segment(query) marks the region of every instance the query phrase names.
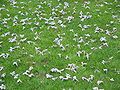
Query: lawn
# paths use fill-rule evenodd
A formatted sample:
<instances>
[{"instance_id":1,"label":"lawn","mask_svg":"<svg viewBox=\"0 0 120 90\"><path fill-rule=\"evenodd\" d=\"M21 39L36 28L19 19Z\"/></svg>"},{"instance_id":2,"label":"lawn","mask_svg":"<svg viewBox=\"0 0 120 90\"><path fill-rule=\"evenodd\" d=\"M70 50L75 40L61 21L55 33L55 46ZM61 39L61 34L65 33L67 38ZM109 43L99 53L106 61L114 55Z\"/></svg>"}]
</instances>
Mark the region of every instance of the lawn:
<instances>
[{"instance_id":1,"label":"lawn","mask_svg":"<svg viewBox=\"0 0 120 90\"><path fill-rule=\"evenodd\" d=\"M120 90L120 0L0 0L0 90Z\"/></svg>"}]
</instances>

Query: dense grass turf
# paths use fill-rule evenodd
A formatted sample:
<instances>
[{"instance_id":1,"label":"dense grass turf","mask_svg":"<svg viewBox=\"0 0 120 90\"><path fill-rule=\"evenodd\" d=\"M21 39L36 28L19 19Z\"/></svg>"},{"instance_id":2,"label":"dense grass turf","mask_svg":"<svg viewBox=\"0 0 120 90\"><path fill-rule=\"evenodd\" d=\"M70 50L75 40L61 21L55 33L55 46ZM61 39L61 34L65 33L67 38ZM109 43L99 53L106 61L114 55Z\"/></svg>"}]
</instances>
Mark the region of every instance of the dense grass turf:
<instances>
[{"instance_id":1,"label":"dense grass turf","mask_svg":"<svg viewBox=\"0 0 120 90\"><path fill-rule=\"evenodd\" d=\"M57 0L14 0L17 2L11 2L8 0L0 0L0 76L0 88L6 88L6 90L99 90L116 90L120 89L120 38L120 0ZM72 69L68 67L68 64L75 65ZM67 78L66 73L72 76L69 80ZM52 68L57 68L59 71L51 71ZM46 77L47 74L54 76L50 78ZM29 72L25 75L23 74L27 69ZM94 79L90 79L90 75L94 75ZM32 70L28 70L30 67L34 67ZM60 79L59 76L63 76L65 78ZM64 71L60 73L59 72L62 68ZM73 76L77 76L74 80ZM77 70L74 68L78 66ZM31 77L28 75L34 75ZM66 69L67 67L71 70ZM14 70L16 72L13 74ZM80 54L80 56L76 54ZM66 78L67 80L63 80ZM53 78L56 77L57 79Z\"/></svg>"}]
</instances>

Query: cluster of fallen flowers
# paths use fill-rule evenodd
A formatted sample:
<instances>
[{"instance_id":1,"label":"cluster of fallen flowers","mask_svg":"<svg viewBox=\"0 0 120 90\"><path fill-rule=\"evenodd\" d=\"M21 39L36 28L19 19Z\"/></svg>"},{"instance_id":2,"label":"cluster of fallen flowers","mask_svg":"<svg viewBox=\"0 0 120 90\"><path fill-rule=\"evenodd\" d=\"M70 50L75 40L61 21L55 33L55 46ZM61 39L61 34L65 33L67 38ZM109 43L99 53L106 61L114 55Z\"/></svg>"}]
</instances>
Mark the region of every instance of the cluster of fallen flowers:
<instances>
[{"instance_id":1,"label":"cluster of fallen flowers","mask_svg":"<svg viewBox=\"0 0 120 90\"><path fill-rule=\"evenodd\" d=\"M69 80L78 81L77 77L75 76L71 76L70 74L66 73L65 76L59 75L61 76L55 77L52 75L48 73L47 75L46 73L46 78L51 79L55 81L57 79L59 79L63 81ZM67 68L59 70L58 68L53 68L49 71L52 73L59 73L60 74L66 70L68 70L75 73L77 72L77 70L79 67L72 63L73 64L68 64Z\"/></svg>"},{"instance_id":2,"label":"cluster of fallen flowers","mask_svg":"<svg viewBox=\"0 0 120 90\"><path fill-rule=\"evenodd\" d=\"M119 37L116 33L119 30L114 26L111 28L110 26L115 23L120 22L118 15L114 15L114 11L111 17L114 20L108 21L108 23L104 26L108 29L105 29L99 25L95 24L85 23L85 21L87 21L95 17L91 12L84 12L84 10L77 11L77 7L78 3L77 1L73 2L75 6L74 6L72 10L70 11L66 10L71 7L71 3L67 2L61 3L61 0L58 0L58 5L57 5L53 7L51 3L55 3L51 1L49 2L45 1L41 2L37 5L36 6L34 11L33 12L31 7L26 10L25 4L26 5L33 2L31 0L27 2L18 2L15 0L10 0L11 5L13 9L20 9L16 14L12 16L10 9L5 5L4 4L0 7L0 11L4 11L7 13L6 16L3 16L4 18L0 17L1 23L0 31L2 31L0 34L0 50L2 47L3 51L0 54L0 59L5 63L9 57L14 57L13 53L16 53L17 50L21 50L19 52L23 51L22 56L28 56L32 58L35 58L34 54L24 49L28 46L24 47L23 48L22 44L27 44L31 46L33 46L34 50L33 50L35 54L42 57L46 55L46 53L51 53L53 52L49 52L49 48L42 48L35 42L39 42L42 38L40 37L44 34L41 34L46 30L41 30L45 27L50 32L51 28L54 32L59 32L59 28L64 29L68 28L68 24L71 24L73 20L79 19L80 23L74 22L77 23L78 29L77 26L74 30L74 27L70 28L69 32L72 36L67 37L67 33L57 34L57 37L54 37L54 39L49 39L49 36L47 36L50 41L54 43L50 48L54 49L56 48L53 48L58 46L61 50L65 52L69 47L71 43L69 41L69 43L65 45L61 42L67 42L65 41L64 41L64 37L68 39L69 38L77 43L77 45L72 44L73 48L77 49L76 52L72 53L73 56L80 58L84 55L86 61L82 61L81 64L82 67L86 67L88 65L87 60L89 62L91 59L92 54L94 54L94 51L100 49L101 51L105 47L109 48L109 40L113 39L118 41ZM54 80L54 81L58 79L64 81L71 80L79 82L81 79L86 82L91 82L93 81L95 77L94 75L86 76L82 76L82 78L67 73L65 75L61 75L61 74L66 72L66 70L71 71L69 72L77 73L79 67L72 63L73 64L68 64L68 66L64 69L52 68L49 73L46 74L46 78ZM18 83L23 83L23 81L19 78L23 75L30 78L34 78L36 74L32 73L33 68L31 65L30 67L20 74L18 73L14 70L10 72L10 76ZM25 34L21 34L13 33L12 34L11 27L13 31L17 26L21 26L21 30L25 33L27 29L31 32L33 33L33 34L32 38L28 38ZM9 73L4 73L3 73L1 74L0 75L0 90L2 90L6 89L5 83L4 82L4 78L10 78L5 76ZM20 65L21 61L18 59L19 60L12 61L8 60L11 64L11 66L15 66L16 69L22 65ZM92 8L88 5L92 2L88 1L86 1L82 4L81 8L82 7L86 10L88 10ZM106 5L112 5L112 3L104 2L101 4L96 4L96 7L102 7ZM107 65L112 62L109 58L108 60L102 60L101 64L103 65ZM46 11L44 7L44 5L45 5L51 9L51 11L49 15L45 13ZM109 73L110 70L106 67L101 69L105 74ZM97 79L96 85L101 85L105 81ZM100 9L99 9L95 9L96 12L98 12L98 18L102 13ZM0 66L0 72L4 71L5 65L1 65L3 66ZM69 59L70 60L72 56L68 55L65 55L65 60ZM114 68L115 73L120 74L120 71L115 68ZM104 90L97 87L93 87L93 90ZM84 48L89 47L90 47L90 51L88 53ZM108 79L110 80L108 81L114 82L115 81L113 77L112 77ZM57 54L61 59L63 55L60 52ZM101 72L99 69L95 69L94 72L97 73ZM60 76L54 76L54 72L60 74ZM87 31L92 28L93 32L91 33L85 31ZM11 44L9 46L3 45L6 43ZM80 32L84 34L80 36L79 30L81 31ZM7 46L8 47L8 50L4 50ZM77 12L79 16L75 17ZM95 38L94 39L94 35L99 36ZM104 13L108 13L107 9ZM8 22L12 22L11 26ZM120 5L115 6L120 8ZM117 0L113 1L117 3ZM22 7L19 6L20 3ZM0 16L2 16L2 14L0 13ZM28 14L31 13L31 16ZM97 44L98 45L93 45L93 44ZM120 52L120 51L117 51L117 53ZM111 11L111 8L107 8L110 9ZM83 47L83 48L82 50L81 47ZM99 44L96 43L99 42Z\"/></svg>"},{"instance_id":3,"label":"cluster of fallen flowers","mask_svg":"<svg viewBox=\"0 0 120 90\"><path fill-rule=\"evenodd\" d=\"M4 83L4 79L6 75L6 73L2 73L1 75L0 73L0 81L1 85L0 86L0 90L5 90L6 88L5 84ZM1 73L4 69L5 68L0 66L0 71Z\"/></svg>"},{"instance_id":4,"label":"cluster of fallen flowers","mask_svg":"<svg viewBox=\"0 0 120 90\"><path fill-rule=\"evenodd\" d=\"M64 75L61 75L57 76L51 75L55 73L59 73L60 74L66 70L66 69L72 71L76 73L76 72L79 67L72 63L73 64L68 64L67 68L63 69L60 69L60 70L57 68L52 68L50 71L51 74L50 74L48 73L46 74L46 78L49 79L53 80L54 81L59 80L57 79L64 81L71 80L77 82L79 82L81 80L92 83L93 80L95 80L95 76L93 75L88 76L90 77L83 77L80 79L76 77L78 76L73 76L67 73L63 76ZM105 82L101 80L99 80L95 83L99 86ZM93 87L93 90L103 90L105 89L100 89L97 87ZM114 82L114 80L115 79L111 78L110 81Z\"/></svg>"}]
</instances>

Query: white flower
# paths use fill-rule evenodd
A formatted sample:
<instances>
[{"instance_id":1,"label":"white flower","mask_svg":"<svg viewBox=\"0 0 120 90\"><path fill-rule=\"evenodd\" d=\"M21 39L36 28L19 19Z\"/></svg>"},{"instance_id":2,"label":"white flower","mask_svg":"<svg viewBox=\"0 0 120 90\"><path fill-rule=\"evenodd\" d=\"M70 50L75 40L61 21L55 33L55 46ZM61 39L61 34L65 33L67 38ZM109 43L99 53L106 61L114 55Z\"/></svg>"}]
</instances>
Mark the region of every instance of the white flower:
<instances>
[{"instance_id":1,"label":"white flower","mask_svg":"<svg viewBox=\"0 0 120 90\"><path fill-rule=\"evenodd\" d=\"M105 90L103 89L98 89L101 90Z\"/></svg>"},{"instance_id":2,"label":"white flower","mask_svg":"<svg viewBox=\"0 0 120 90\"><path fill-rule=\"evenodd\" d=\"M82 76L82 80L87 80L85 81L90 82L94 80L94 75L90 75L90 77L89 78L83 77Z\"/></svg>"},{"instance_id":3,"label":"white flower","mask_svg":"<svg viewBox=\"0 0 120 90\"><path fill-rule=\"evenodd\" d=\"M54 81L59 78L57 77L53 77L55 78L50 78Z\"/></svg>"},{"instance_id":4,"label":"white flower","mask_svg":"<svg viewBox=\"0 0 120 90\"><path fill-rule=\"evenodd\" d=\"M14 71L10 73L12 76L13 76L17 73Z\"/></svg>"},{"instance_id":5,"label":"white flower","mask_svg":"<svg viewBox=\"0 0 120 90\"><path fill-rule=\"evenodd\" d=\"M108 35L110 35L110 31L106 30L105 33Z\"/></svg>"},{"instance_id":6,"label":"white flower","mask_svg":"<svg viewBox=\"0 0 120 90\"><path fill-rule=\"evenodd\" d=\"M93 87L93 90L99 90L99 88L97 87Z\"/></svg>"},{"instance_id":7,"label":"white flower","mask_svg":"<svg viewBox=\"0 0 120 90\"><path fill-rule=\"evenodd\" d=\"M104 60L102 60L102 64L105 64L107 62Z\"/></svg>"},{"instance_id":8,"label":"white flower","mask_svg":"<svg viewBox=\"0 0 120 90\"><path fill-rule=\"evenodd\" d=\"M18 63L17 62L13 62L13 66L14 65L18 67Z\"/></svg>"},{"instance_id":9,"label":"white flower","mask_svg":"<svg viewBox=\"0 0 120 90\"><path fill-rule=\"evenodd\" d=\"M17 83L22 83L21 79L19 79L18 78Z\"/></svg>"},{"instance_id":10,"label":"white flower","mask_svg":"<svg viewBox=\"0 0 120 90\"><path fill-rule=\"evenodd\" d=\"M114 82L114 79L112 78L109 80L112 82Z\"/></svg>"},{"instance_id":11,"label":"white flower","mask_svg":"<svg viewBox=\"0 0 120 90\"><path fill-rule=\"evenodd\" d=\"M1 57L5 58L4 59L9 57L9 54L7 53L2 53L0 56Z\"/></svg>"},{"instance_id":12,"label":"white flower","mask_svg":"<svg viewBox=\"0 0 120 90\"><path fill-rule=\"evenodd\" d=\"M70 29L70 32L74 32L74 30L72 29Z\"/></svg>"},{"instance_id":13,"label":"white flower","mask_svg":"<svg viewBox=\"0 0 120 90\"><path fill-rule=\"evenodd\" d=\"M89 60L90 54L86 53L86 55L85 55L87 60Z\"/></svg>"},{"instance_id":14,"label":"white flower","mask_svg":"<svg viewBox=\"0 0 120 90\"><path fill-rule=\"evenodd\" d=\"M33 67L31 65L29 68L29 71L33 70Z\"/></svg>"},{"instance_id":15,"label":"white flower","mask_svg":"<svg viewBox=\"0 0 120 90\"><path fill-rule=\"evenodd\" d=\"M66 73L66 78L68 78L68 79L72 78L71 75Z\"/></svg>"},{"instance_id":16,"label":"white flower","mask_svg":"<svg viewBox=\"0 0 120 90\"><path fill-rule=\"evenodd\" d=\"M94 75L90 75L90 78L88 79L93 80L94 79Z\"/></svg>"},{"instance_id":17,"label":"white flower","mask_svg":"<svg viewBox=\"0 0 120 90\"><path fill-rule=\"evenodd\" d=\"M108 72L108 69L107 70L106 68L102 70L106 73Z\"/></svg>"},{"instance_id":18,"label":"white flower","mask_svg":"<svg viewBox=\"0 0 120 90\"><path fill-rule=\"evenodd\" d=\"M83 37L80 37L78 42L80 43L84 42L84 41Z\"/></svg>"},{"instance_id":19,"label":"white flower","mask_svg":"<svg viewBox=\"0 0 120 90\"><path fill-rule=\"evenodd\" d=\"M112 60L113 58L113 56L109 57L109 60Z\"/></svg>"},{"instance_id":20,"label":"white flower","mask_svg":"<svg viewBox=\"0 0 120 90\"><path fill-rule=\"evenodd\" d=\"M28 39L26 38L22 39L21 38L20 42L24 42Z\"/></svg>"},{"instance_id":21,"label":"white flower","mask_svg":"<svg viewBox=\"0 0 120 90\"><path fill-rule=\"evenodd\" d=\"M79 50L81 46L80 45L79 43L77 46Z\"/></svg>"},{"instance_id":22,"label":"white flower","mask_svg":"<svg viewBox=\"0 0 120 90\"><path fill-rule=\"evenodd\" d=\"M75 32L74 37L77 37L78 35L78 33L76 33Z\"/></svg>"},{"instance_id":23,"label":"white flower","mask_svg":"<svg viewBox=\"0 0 120 90\"><path fill-rule=\"evenodd\" d=\"M110 24L113 24L114 22L115 21L110 21Z\"/></svg>"},{"instance_id":24,"label":"white flower","mask_svg":"<svg viewBox=\"0 0 120 90\"><path fill-rule=\"evenodd\" d=\"M15 48L21 48L18 46L19 47L16 46L14 47L10 47L9 51L12 52L13 52Z\"/></svg>"},{"instance_id":25,"label":"white flower","mask_svg":"<svg viewBox=\"0 0 120 90\"><path fill-rule=\"evenodd\" d=\"M63 69L60 70L56 68L52 68L51 71L52 72L56 72L60 73L65 70Z\"/></svg>"},{"instance_id":26,"label":"white flower","mask_svg":"<svg viewBox=\"0 0 120 90\"><path fill-rule=\"evenodd\" d=\"M9 38L9 42L16 42L17 37L16 39L16 37L12 38Z\"/></svg>"},{"instance_id":27,"label":"white flower","mask_svg":"<svg viewBox=\"0 0 120 90\"><path fill-rule=\"evenodd\" d=\"M24 34L20 34L20 38L24 38L25 35Z\"/></svg>"},{"instance_id":28,"label":"white flower","mask_svg":"<svg viewBox=\"0 0 120 90\"><path fill-rule=\"evenodd\" d=\"M27 75L29 76L27 77L31 77L30 78L34 76L34 74L32 73Z\"/></svg>"},{"instance_id":29,"label":"white flower","mask_svg":"<svg viewBox=\"0 0 120 90\"><path fill-rule=\"evenodd\" d=\"M6 88L7 87L3 84L0 85L0 90L5 90Z\"/></svg>"},{"instance_id":30,"label":"white flower","mask_svg":"<svg viewBox=\"0 0 120 90\"><path fill-rule=\"evenodd\" d=\"M62 55L59 53L58 54L58 55L61 59Z\"/></svg>"},{"instance_id":31,"label":"white flower","mask_svg":"<svg viewBox=\"0 0 120 90\"><path fill-rule=\"evenodd\" d=\"M87 80L87 78L86 77L82 77L82 80Z\"/></svg>"},{"instance_id":32,"label":"white flower","mask_svg":"<svg viewBox=\"0 0 120 90\"><path fill-rule=\"evenodd\" d=\"M68 80L68 78L63 78L60 80L65 81L63 80Z\"/></svg>"},{"instance_id":33,"label":"white flower","mask_svg":"<svg viewBox=\"0 0 120 90\"><path fill-rule=\"evenodd\" d=\"M95 73L100 72L97 68L94 72Z\"/></svg>"},{"instance_id":34,"label":"white flower","mask_svg":"<svg viewBox=\"0 0 120 90\"><path fill-rule=\"evenodd\" d=\"M67 55L65 57L66 60L71 58Z\"/></svg>"},{"instance_id":35,"label":"white flower","mask_svg":"<svg viewBox=\"0 0 120 90\"><path fill-rule=\"evenodd\" d=\"M99 85L103 83L103 81L99 80L97 81L97 85Z\"/></svg>"},{"instance_id":36,"label":"white flower","mask_svg":"<svg viewBox=\"0 0 120 90\"><path fill-rule=\"evenodd\" d=\"M24 72L23 75L27 75L28 77L28 72ZM26 69L26 71L27 71L27 70Z\"/></svg>"},{"instance_id":37,"label":"white flower","mask_svg":"<svg viewBox=\"0 0 120 90\"><path fill-rule=\"evenodd\" d=\"M83 28L86 29L90 27L89 25L83 25Z\"/></svg>"},{"instance_id":38,"label":"white flower","mask_svg":"<svg viewBox=\"0 0 120 90\"><path fill-rule=\"evenodd\" d=\"M108 47L108 43L102 43L102 46L104 46Z\"/></svg>"},{"instance_id":39,"label":"white flower","mask_svg":"<svg viewBox=\"0 0 120 90\"><path fill-rule=\"evenodd\" d=\"M56 39L52 42L54 42L58 45L60 45L62 40L63 39L58 38L54 38Z\"/></svg>"},{"instance_id":40,"label":"white flower","mask_svg":"<svg viewBox=\"0 0 120 90\"><path fill-rule=\"evenodd\" d=\"M102 42L106 42L106 40L107 42L106 37L101 37L100 40Z\"/></svg>"},{"instance_id":41,"label":"white flower","mask_svg":"<svg viewBox=\"0 0 120 90\"><path fill-rule=\"evenodd\" d=\"M4 68L5 67L0 67L0 71L2 71Z\"/></svg>"},{"instance_id":42,"label":"white flower","mask_svg":"<svg viewBox=\"0 0 120 90\"><path fill-rule=\"evenodd\" d=\"M64 5L67 7L69 7L69 3L68 2L64 2Z\"/></svg>"},{"instance_id":43,"label":"white flower","mask_svg":"<svg viewBox=\"0 0 120 90\"><path fill-rule=\"evenodd\" d=\"M96 26L95 33L99 33L100 32L100 28L98 26L97 28Z\"/></svg>"},{"instance_id":44,"label":"white flower","mask_svg":"<svg viewBox=\"0 0 120 90\"><path fill-rule=\"evenodd\" d=\"M61 43L60 47L62 51L65 51L65 48Z\"/></svg>"},{"instance_id":45,"label":"white flower","mask_svg":"<svg viewBox=\"0 0 120 90\"><path fill-rule=\"evenodd\" d=\"M59 12L64 15L65 14L67 13L63 10L59 11Z\"/></svg>"},{"instance_id":46,"label":"white flower","mask_svg":"<svg viewBox=\"0 0 120 90\"><path fill-rule=\"evenodd\" d=\"M62 81L67 80L70 78L68 77L59 76L59 77Z\"/></svg>"},{"instance_id":47,"label":"white flower","mask_svg":"<svg viewBox=\"0 0 120 90\"><path fill-rule=\"evenodd\" d=\"M69 22L75 18L72 16L68 16L67 19Z\"/></svg>"},{"instance_id":48,"label":"white flower","mask_svg":"<svg viewBox=\"0 0 120 90\"><path fill-rule=\"evenodd\" d=\"M85 34L86 37L90 37L92 35L88 34Z\"/></svg>"},{"instance_id":49,"label":"white flower","mask_svg":"<svg viewBox=\"0 0 120 90\"><path fill-rule=\"evenodd\" d=\"M73 81L78 81L77 77L75 76L73 76Z\"/></svg>"},{"instance_id":50,"label":"white flower","mask_svg":"<svg viewBox=\"0 0 120 90\"><path fill-rule=\"evenodd\" d=\"M82 65L80 66L86 66L87 64L88 63L81 62Z\"/></svg>"},{"instance_id":51,"label":"white flower","mask_svg":"<svg viewBox=\"0 0 120 90\"><path fill-rule=\"evenodd\" d=\"M114 39L118 39L118 37L119 36L116 35L112 36Z\"/></svg>"},{"instance_id":52,"label":"white flower","mask_svg":"<svg viewBox=\"0 0 120 90\"><path fill-rule=\"evenodd\" d=\"M63 28L67 26L63 24L62 24L59 25Z\"/></svg>"},{"instance_id":53,"label":"white flower","mask_svg":"<svg viewBox=\"0 0 120 90\"><path fill-rule=\"evenodd\" d=\"M53 75L47 74L46 73L46 78L53 78Z\"/></svg>"},{"instance_id":54,"label":"white flower","mask_svg":"<svg viewBox=\"0 0 120 90\"><path fill-rule=\"evenodd\" d=\"M6 73L4 73L0 75L2 76L0 77L4 78L6 75Z\"/></svg>"},{"instance_id":55,"label":"white flower","mask_svg":"<svg viewBox=\"0 0 120 90\"><path fill-rule=\"evenodd\" d=\"M19 76L19 74L15 74L14 77L14 79L17 79Z\"/></svg>"},{"instance_id":56,"label":"white flower","mask_svg":"<svg viewBox=\"0 0 120 90\"><path fill-rule=\"evenodd\" d=\"M65 78L63 76L59 76L60 79Z\"/></svg>"},{"instance_id":57,"label":"white flower","mask_svg":"<svg viewBox=\"0 0 120 90\"><path fill-rule=\"evenodd\" d=\"M51 72L57 72L60 71L56 68L53 68L52 67Z\"/></svg>"},{"instance_id":58,"label":"white flower","mask_svg":"<svg viewBox=\"0 0 120 90\"><path fill-rule=\"evenodd\" d=\"M65 69L67 69L73 71L71 72L76 72L76 71L79 67L74 64L68 64L68 68Z\"/></svg>"},{"instance_id":59,"label":"white flower","mask_svg":"<svg viewBox=\"0 0 120 90\"><path fill-rule=\"evenodd\" d=\"M78 57L80 57L82 53L81 51L78 51L77 54Z\"/></svg>"},{"instance_id":60,"label":"white flower","mask_svg":"<svg viewBox=\"0 0 120 90\"><path fill-rule=\"evenodd\" d=\"M55 22L49 22L50 25L55 25Z\"/></svg>"},{"instance_id":61,"label":"white flower","mask_svg":"<svg viewBox=\"0 0 120 90\"><path fill-rule=\"evenodd\" d=\"M62 22L62 20L58 20L58 24L61 24Z\"/></svg>"}]
</instances>

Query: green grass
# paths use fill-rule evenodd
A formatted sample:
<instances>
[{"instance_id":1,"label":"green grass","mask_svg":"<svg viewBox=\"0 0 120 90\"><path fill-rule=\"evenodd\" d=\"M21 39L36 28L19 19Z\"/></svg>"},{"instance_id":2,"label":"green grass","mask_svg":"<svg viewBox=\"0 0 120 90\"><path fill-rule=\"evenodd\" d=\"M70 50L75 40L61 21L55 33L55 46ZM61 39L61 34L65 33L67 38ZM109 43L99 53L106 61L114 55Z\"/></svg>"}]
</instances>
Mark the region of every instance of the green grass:
<instances>
[{"instance_id":1,"label":"green grass","mask_svg":"<svg viewBox=\"0 0 120 90\"><path fill-rule=\"evenodd\" d=\"M0 84L4 84L6 86L6 90L64 90L62 89L69 90L91 90L95 87L106 90L119 90L120 88L120 48L120 1L118 0L107 0L91 0L89 5L90 9L86 9L83 7L86 0L61 0L59 2L56 0L15 0L18 2L14 5L19 7L17 8L13 7L8 0L0 0L0 8L5 8L2 10L0 9L0 40L1 44L0 51L0 55L3 53L9 53L9 57L7 58L0 57L0 67L5 67L1 72L0 70L0 75L6 73L5 77L0 79L4 82L0 82ZM64 81L58 79L54 81L45 77L47 73L57 77L61 75L65 76L66 72L72 76L76 76L79 82L74 81L70 80ZM66 70L60 74L50 72L51 68L66 69L67 65L72 63L76 64L79 67L76 73ZM56 45L53 41L59 34L63 39L60 43L67 49L63 52L59 46L53 48L52 45ZM53 20L57 29L48 28L50 25L45 24L45 20L39 18L42 17L48 19L51 17L55 17L59 17ZM86 53L91 53L90 60L87 60L83 54L79 58L75 53L82 50L85 50ZM27 76L23 75L23 74L30 66L34 66L32 72L35 76L31 78ZM92 14L92 18L84 20L83 23L79 17L81 15L79 14L81 10L85 16L88 11L90 16ZM99 48L102 43L100 40L101 37L106 37L108 45L108 47L103 47L100 50ZM21 76L17 78L22 80L22 83L17 83L17 79L14 79L9 73L14 71ZM81 77L89 77L90 75L94 75L95 79L91 82L83 81ZM80 48L78 48L78 41L74 41L73 38L79 39L79 37L83 37L84 41L83 43L80 43ZM35 47L39 47L41 51L48 49L43 55L35 52ZM82 31L82 29L78 26L79 24L84 25L91 25L91 27ZM16 42L10 43L9 38L15 37L11 35L14 33L17 35L16 38ZM57 15L51 15L52 9L59 5L61 4L57 11L55 11ZM24 25L24 30L22 25L21 20L26 18L32 18L27 21L25 21L26 25ZM63 29L57 22L58 20L62 20L64 25L67 25ZM12 52L8 51L10 47L14 47L15 46L20 46L20 48L16 49ZM96 26L104 30L103 32L95 33ZM74 18L69 24L66 18L69 16L73 16ZM18 16L17 23L14 27L13 22L15 16ZM27 40L23 42L20 42L21 38L20 35L24 35L24 38L27 38ZM70 6L64 10L64 2L68 2ZM14 66L12 62L17 61L20 59L20 62L18 63L18 67ZM103 80L103 84L97 85L97 80ZM108 30L112 33L109 35L105 35L105 30ZM63 15L58 11L63 10L68 14ZM6 32L10 32L10 34L4 37L1 36ZM88 64L84 67L81 66L82 61ZM116 40L111 37L115 35L119 36ZM19 14L20 10L23 14L28 13L28 14L24 16ZM109 62L106 64L100 63L104 60ZM67 60L65 58L67 54L71 58ZM85 34L89 34L92 36L86 38ZM114 78L114 82L110 82L110 78ZM92 38L96 40L95 42L90 42ZM28 44L27 41L31 41L35 43ZM116 32L113 32L113 28L117 28ZM107 73L104 72L103 69L108 69ZM40 5L44 8L38 8L37 5ZM96 50L91 50L92 47L96 47ZM51 3L51 7L46 6L49 3ZM89 46L84 44L89 41ZM116 15L116 18L112 18L112 15ZM35 26L35 22L39 22L39 24ZM78 34L78 36L74 38L74 34ZM35 40L36 35L40 39ZM61 58L58 56L59 52L62 56ZM42 4L40 3L46 1L46 4ZM77 5L73 2L78 1ZM8 23L3 24L4 20ZM32 32L31 28L35 28L35 29ZM95 73L95 70L101 71ZM76 13L72 14L75 9ZM66 48L67 43L70 45ZM103 5L102 7L95 5ZM114 21L114 23L110 23L110 21ZM74 32L69 31L73 29ZM113 57L112 60L108 58ZM20 8L24 6L24 9ZM36 16L38 12L39 16ZM32 54L35 57L31 57ZM103 3L107 2L108 4Z\"/></svg>"}]
</instances>

